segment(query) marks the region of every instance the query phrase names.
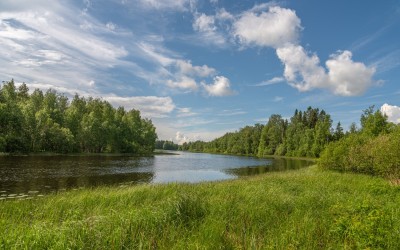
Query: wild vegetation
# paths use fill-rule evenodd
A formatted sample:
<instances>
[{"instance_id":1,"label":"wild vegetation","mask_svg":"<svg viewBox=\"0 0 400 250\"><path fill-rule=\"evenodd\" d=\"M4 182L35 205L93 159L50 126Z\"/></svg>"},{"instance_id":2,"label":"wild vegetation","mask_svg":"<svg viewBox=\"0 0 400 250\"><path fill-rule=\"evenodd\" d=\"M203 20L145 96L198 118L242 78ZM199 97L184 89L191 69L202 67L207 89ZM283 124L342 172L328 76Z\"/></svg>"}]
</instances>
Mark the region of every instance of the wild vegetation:
<instances>
[{"instance_id":1,"label":"wild vegetation","mask_svg":"<svg viewBox=\"0 0 400 250\"><path fill-rule=\"evenodd\" d=\"M0 86L0 152L14 153L47 152L68 153L73 152L98 153L105 152L136 153L140 154L153 152L157 136L151 120L141 118L139 111L134 109L127 111L122 107L116 109L108 102L100 99L80 97L76 94L70 103L67 97L50 89L43 93L39 88L30 93L25 83L16 88L13 79Z\"/></svg>"},{"instance_id":2,"label":"wild vegetation","mask_svg":"<svg viewBox=\"0 0 400 250\"><path fill-rule=\"evenodd\" d=\"M0 201L0 249L6 249L262 249L397 249L400 244L400 211L398 207L400 200L399 187L391 185L383 179L364 175L346 174L321 170L314 167L294 171L270 173L266 175L230 181L195 184L146 185L121 187L106 187L73 191L31 200Z\"/></svg>"},{"instance_id":3,"label":"wild vegetation","mask_svg":"<svg viewBox=\"0 0 400 250\"><path fill-rule=\"evenodd\" d=\"M400 178L400 126L387 122L387 118L378 110L374 111L373 106L363 112L365 113L361 117L361 122L362 128L335 142L330 143L323 152L319 161L319 165L324 168L342 171L349 171L374 175L397 179Z\"/></svg>"},{"instance_id":4,"label":"wild vegetation","mask_svg":"<svg viewBox=\"0 0 400 250\"><path fill-rule=\"evenodd\" d=\"M289 121L283 118L278 114L271 115L266 125L255 124L254 126L247 126L236 132L224 134L225 135L210 142L205 142L199 141L183 144L180 148L184 150L200 152L205 152L244 155L249 155L261 157L271 155L301 157L318 157L327 144L331 141L337 140L344 136L343 129L339 121L334 131L332 128L332 121L329 115L325 111L310 107L305 111L296 111Z\"/></svg>"},{"instance_id":5,"label":"wild vegetation","mask_svg":"<svg viewBox=\"0 0 400 250\"><path fill-rule=\"evenodd\" d=\"M319 166L330 169L377 175L394 179L400 178L400 126L389 122L386 116L372 106L363 111L360 120L361 127L358 129L354 122L345 133L339 121L333 130L332 121L329 114L322 110L309 107L306 111L296 111L289 121L276 114L272 115L266 125L257 124L253 126L247 126L235 132L227 134L210 142L197 141L183 144L179 149L197 152L204 152L243 155L249 155L261 157L272 155L298 157L319 157Z\"/></svg>"}]
</instances>

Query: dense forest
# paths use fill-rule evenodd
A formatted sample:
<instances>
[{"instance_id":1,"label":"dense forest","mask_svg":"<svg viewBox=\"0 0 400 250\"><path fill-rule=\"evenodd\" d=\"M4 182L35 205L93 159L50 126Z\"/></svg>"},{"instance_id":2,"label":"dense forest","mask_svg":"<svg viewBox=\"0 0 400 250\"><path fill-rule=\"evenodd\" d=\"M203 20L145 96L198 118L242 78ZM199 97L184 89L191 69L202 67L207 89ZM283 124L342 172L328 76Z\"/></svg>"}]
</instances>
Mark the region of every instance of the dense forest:
<instances>
[{"instance_id":1,"label":"dense forest","mask_svg":"<svg viewBox=\"0 0 400 250\"><path fill-rule=\"evenodd\" d=\"M197 141L183 144L180 149L189 151L202 152L233 154L264 157L270 155L305 157L318 157L326 144L332 141L337 140L344 136L343 128L339 122L334 130L332 128L332 121L329 115L325 111L310 107L305 111L300 111L296 110L294 114L289 120L283 119L281 115L275 114L271 115L266 125L256 124L253 126L247 126L235 132L225 134L225 135L210 142Z\"/></svg>"},{"instance_id":2,"label":"dense forest","mask_svg":"<svg viewBox=\"0 0 400 250\"><path fill-rule=\"evenodd\" d=\"M76 94L70 102L67 97L50 89L43 93L39 88L30 93L28 88L24 83L17 88L12 80L3 84L0 88L0 152L16 153L47 152L68 153L72 152L83 153L95 153L110 152L144 154L153 152L157 136L151 120L141 118L139 111L134 109L127 111L122 107L116 109L106 101L92 97L84 98Z\"/></svg>"},{"instance_id":3,"label":"dense forest","mask_svg":"<svg viewBox=\"0 0 400 250\"><path fill-rule=\"evenodd\" d=\"M323 168L342 171L348 171L382 176L396 179L400 177L400 126L388 121L386 116L372 106L363 111L360 120L361 127L357 128L356 124L352 123L348 131L344 132L340 122L332 128L332 121L329 114L324 111L310 107L305 111L296 110L290 120L283 119L281 115L272 114L266 125L255 124L254 126L247 126L235 132L225 134L221 137L209 142L200 141L185 143L179 149L190 151L255 156L262 157L271 155L301 157L319 157L318 164Z\"/></svg>"}]
</instances>

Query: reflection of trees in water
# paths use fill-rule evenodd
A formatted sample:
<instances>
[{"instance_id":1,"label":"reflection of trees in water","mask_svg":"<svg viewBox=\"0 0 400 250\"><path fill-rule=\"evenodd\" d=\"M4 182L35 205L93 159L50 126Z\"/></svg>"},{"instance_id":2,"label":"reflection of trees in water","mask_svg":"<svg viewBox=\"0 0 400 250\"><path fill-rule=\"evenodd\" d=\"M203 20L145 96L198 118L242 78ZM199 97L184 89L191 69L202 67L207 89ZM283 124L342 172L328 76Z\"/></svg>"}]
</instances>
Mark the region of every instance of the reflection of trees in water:
<instances>
[{"instance_id":1,"label":"reflection of trees in water","mask_svg":"<svg viewBox=\"0 0 400 250\"><path fill-rule=\"evenodd\" d=\"M14 193L22 193L34 190L46 193L62 189L67 189L79 187L87 187L105 185L109 185L132 182L133 183L142 183L149 182L154 178L154 173L142 171L135 171L141 167L152 165L154 162L154 157L107 156L97 155L95 156L40 156L18 157L2 157L0 164L0 190L4 190Z\"/></svg>"},{"instance_id":2,"label":"reflection of trees in water","mask_svg":"<svg viewBox=\"0 0 400 250\"><path fill-rule=\"evenodd\" d=\"M275 159L271 160L271 164L269 165L260 166L252 167L246 167L226 170L227 174L232 174L238 176L250 176L275 171L282 171L293 170L303 168L312 165L313 161L302 160L286 159L282 158L280 159Z\"/></svg>"},{"instance_id":3,"label":"reflection of trees in water","mask_svg":"<svg viewBox=\"0 0 400 250\"><path fill-rule=\"evenodd\" d=\"M137 172L139 173L120 174L116 174L93 176L70 177L48 178L38 178L30 180L19 181L5 182L1 183L0 190L7 190L13 193L23 193L34 190L43 193L48 193L54 191L65 189L77 188L82 187L90 187L128 183L148 183L154 178L154 174L149 172Z\"/></svg>"}]
</instances>

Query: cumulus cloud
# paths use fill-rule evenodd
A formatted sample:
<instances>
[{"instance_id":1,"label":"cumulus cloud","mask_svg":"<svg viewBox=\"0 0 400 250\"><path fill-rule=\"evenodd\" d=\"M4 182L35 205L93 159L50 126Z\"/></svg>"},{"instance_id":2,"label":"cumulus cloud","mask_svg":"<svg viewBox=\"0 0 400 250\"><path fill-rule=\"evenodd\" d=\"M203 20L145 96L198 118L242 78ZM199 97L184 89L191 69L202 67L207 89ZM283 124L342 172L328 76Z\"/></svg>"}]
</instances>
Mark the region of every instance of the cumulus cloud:
<instances>
[{"instance_id":1,"label":"cumulus cloud","mask_svg":"<svg viewBox=\"0 0 400 250\"><path fill-rule=\"evenodd\" d=\"M339 52L330 56L330 59L326 61L326 69L321 66L317 55L307 53L303 47L299 45L288 45L280 48L276 51L279 58L285 66L284 75L289 84L301 91L308 91L316 88L327 89L337 95L348 96L355 96L363 94L374 82L372 78L375 72L375 68L368 68L365 64L352 61L352 53L348 51Z\"/></svg>"},{"instance_id":2,"label":"cumulus cloud","mask_svg":"<svg viewBox=\"0 0 400 250\"><path fill-rule=\"evenodd\" d=\"M317 55L310 55L306 52L302 46L298 45L289 45L284 47L278 48L276 51L278 58L281 60L285 67L284 70L284 75L286 79L292 86L296 88L300 91L307 91L316 88L320 87L327 83L327 79L325 71L319 64L319 59Z\"/></svg>"},{"instance_id":3,"label":"cumulus cloud","mask_svg":"<svg viewBox=\"0 0 400 250\"><path fill-rule=\"evenodd\" d=\"M400 106L390 105L386 103L382 105L380 109L381 113L385 114L388 118L388 121L391 122L398 124L400 123Z\"/></svg>"},{"instance_id":4,"label":"cumulus cloud","mask_svg":"<svg viewBox=\"0 0 400 250\"><path fill-rule=\"evenodd\" d=\"M296 15L295 11L288 9L275 6L269 8L267 12L262 11L260 14L255 11L248 11L242 14L240 18L233 23L233 35L238 38L241 44L251 46L251 45L262 46L277 48L289 43L295 43L298 38L299 32L302 28L300 19Z\"/></svg>"},{"instance_id":5,"label":"cumulus cloud","mask_svg":"<svg viewBox=\"0 0 400 250\"><path fill-rule=\"evenodd\" d=\"M348 96L360 95L364 93L374 82L372 78L376 70L372 67L371 69L364 64L359 62L354 62L352 59L352 53L349 51L344 51L333 55L331 55L331 59L327 60L326 65L328 69L329 73L328 74L330 83L334 93L339 95Z\"/></svg>"},{"instance_id":6,"label":"cumulus cloud","mask_svg":"<svg viewBox=\"0 0 400 250\"><path fill-rule=\"evenodd\" d=\"M302 28L300 19L293 10L267 4L260 4L234 18L232 26L232 35L237 38L240 44L244 46L251 46L268 47L276 49L276 54L284 66L284 77L289 84L300 91L309 91L313 89L327 89L337 95L348 96L354 96L363 94L370 87L375 84L373 77L376 71L374 67L368 67L364 64L360 62L356 62L352 60L352 53L349 51L341 51L331 55L329 60L325 63L326 67L321 66L319 58L316 54L308 53L298 42L299 34ZM263 82L254 86L263 86L273 84L284 80L281 78L277 77L267 81Z\"/></svg>"},{"instance_id":7,"label":"cumulus cloud","mask_svg":"<svg viewBox=\"0 0 400 250\"><path fill-rule=\"evenodd\" d=\"M216 76L215 78L214 76L214 81L212 84L208 84L202 83L203 88L204 88L208 95L213 96L225 96L234 95L235 93L230 87L230 83L229 79L223 76Z\"/></svg>"}]
</instances>

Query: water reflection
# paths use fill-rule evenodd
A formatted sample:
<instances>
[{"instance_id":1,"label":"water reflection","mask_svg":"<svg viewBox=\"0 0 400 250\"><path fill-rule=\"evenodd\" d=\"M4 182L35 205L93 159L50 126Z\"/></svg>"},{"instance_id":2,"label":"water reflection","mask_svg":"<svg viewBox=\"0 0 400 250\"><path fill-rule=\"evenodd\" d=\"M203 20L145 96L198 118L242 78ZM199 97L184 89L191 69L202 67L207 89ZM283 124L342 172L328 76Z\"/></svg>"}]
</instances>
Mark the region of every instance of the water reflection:
<instances>
[{"instance_id":1,"label":"water reflection","mask_svg":"<svg viewBox=\"0 0 400 250\"><path fill-rule=\"evenodd\" d=\"M290 170L294 170L306 167L312 165L313 163L312 161L304 160L298 160L281 158L271 159L271 164L267 166L250 166L239 168L234 168L225 170L226 173L231 174L232 174L239 177L242 176L249 176L261 174L269 172L284 171Z\"/></svg>"},{"instance_id":2,"label":"water reflection","mask_svg":"<svg viewBox=\"0 0 400 250\"><path fill-rule=\"evenodd\" d=\"M155 183L178 182L195 182L231 179L239 176L252 175L273 171L283 171L289 169L296 169L310 165L310 162L298 160L278 159L260 159L249 157L242 157L206 154L198 154L179 152L179 155L157 155L153 157L136 157L119 155L73 156L54 156L0 157L0 197L7 197L12 194L25 194L32 191L36 194L48 193L66 189L104 185L118 185L122 183Z\"/></svg>"}]
</instances>

